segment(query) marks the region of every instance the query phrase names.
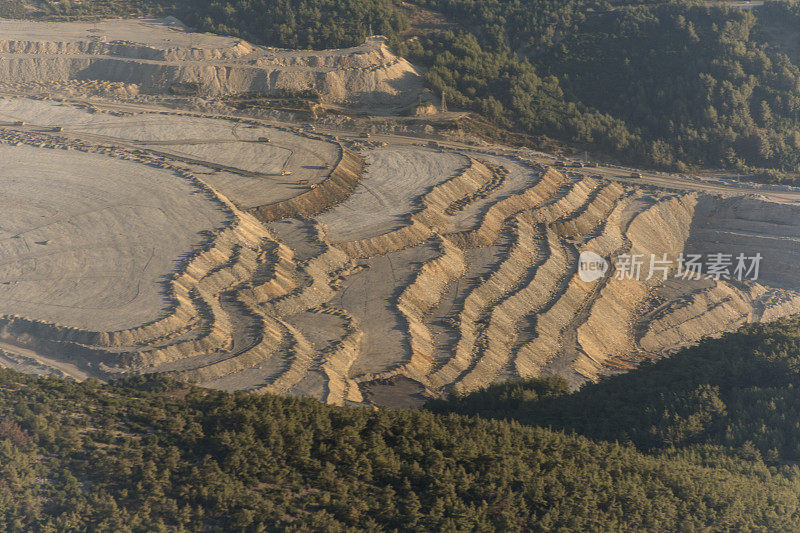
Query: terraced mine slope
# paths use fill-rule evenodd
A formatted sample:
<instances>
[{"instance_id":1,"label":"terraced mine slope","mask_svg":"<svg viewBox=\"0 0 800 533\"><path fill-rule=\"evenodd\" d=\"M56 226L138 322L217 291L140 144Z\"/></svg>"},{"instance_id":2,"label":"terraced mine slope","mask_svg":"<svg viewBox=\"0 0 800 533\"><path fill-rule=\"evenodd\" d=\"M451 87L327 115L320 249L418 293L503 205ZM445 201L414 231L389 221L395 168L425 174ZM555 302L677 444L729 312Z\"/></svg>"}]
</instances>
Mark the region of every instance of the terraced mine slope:
<instances>
[{"instance_id":1,"label":"terraced mine slope","mask_svg":"<svg viewBox=\"0 0 800 533\"><path fill-rule=\"evenodd\" d=\"M634 186L602 177L609 169L565 173L541 164L538 157L464 147L433 149L398 138L381 147L240 119L159 110L121 111L109 106L8 97L0 99L0 183L5 201L0 216L0 314L0 362L31 372L107 379L120 374L161 372L204 386L312 396L331 403L360 402L405 405L452 390L472 390L502 378L562 374L574 384L631 367L640 361L751 321L769 320L800 310L800 292L793 268L800 258L800 206L752 195L725 195ZM763 255L758 281L702 279L666 279L619 279L612 266L620 254L667 255L720 253ZM596 282L581 281L577 257L587 250L610 260L612 268Z\"/></svg>"},{"instance_id":2,"label":"terraced mine slope","mask_svg":"<svg viewBox=\"0 0 800 533\"><path fill-rule=\"evenodd\" d=\"M190 32L174 18L154 20L109 21L93 23L48 23L0 19L0 84L41 83L45 85L62 82L88 80L115 83L119 95L129 96L142 93L166 93L190 89L200 95L217 95L280 90L315 90L325 102L361 106L379 103L383 109L413 105L422 89L422 79L415 68L389 51L382 38L373 38L360 47L342 50L321 51L296 51L259 47L239 39Z\"/></svg>"},{"instance_id":3,"label":"terraced mine slope","mask_svg":"<svg viewBox=\"0 0 800 533\"><path fill-rule=\"evenodd\" d=\"M502 379L558 373L575 386L751 321L771 320L800 310L800 283L793 273L800 259L800 193L647 173L641 179L618 167L554 169L551 156L525 150L447 143L385 135L372 138L244 118L156 107L148 98L104 99L24 98L6 88L0 102L0 364L30 372L107 379L126 374L161 373L208 387L310 396L334 404L412 405L453 390L470 391ZM229 37L191 34L174 19L77 25L0 21L0 85L73 82L109 83L130 97L140 91L167 92L181 84L193 84L206 94L314 88L329 102L401 106L415 99L421 87L418 72L375 39L355 50L296 52L259 48ZM717 254L762 256L758 279L678 278L679 258ZM610 268L591 282L580 275L579 256L589 251L608 261ZM644 260L640 277L625 277L614 265L633 254ZM664 275L647 276L650 256L670 262Z\"/></svg>"}]
</instances>

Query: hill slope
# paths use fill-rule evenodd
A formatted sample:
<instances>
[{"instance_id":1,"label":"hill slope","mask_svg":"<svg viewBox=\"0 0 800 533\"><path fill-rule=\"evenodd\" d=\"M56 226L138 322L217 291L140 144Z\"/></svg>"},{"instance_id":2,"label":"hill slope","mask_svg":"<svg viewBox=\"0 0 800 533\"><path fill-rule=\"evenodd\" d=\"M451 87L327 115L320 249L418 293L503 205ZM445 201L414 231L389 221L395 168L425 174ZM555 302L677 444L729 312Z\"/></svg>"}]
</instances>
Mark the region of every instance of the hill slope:
<instances>
[{"instance_id":1,"label":"hill slope","mask_svg":"<svg viewBox=\"0 0 800 533\"><path fill-rule=\"evenodd\" d=\"M800 525L800 476L795 468L771 469L757 459L741 459L713 449L704 456L662 457L642 454L628 447L511 423L420 412L327 407L312 401L178 389L166 382L148 381L118 387L27 377L4 370L0 375L0 480L7 489L0 505L0 527L8 531L111 529L116 531L171 530L215 531L371 529L435 530L448 529L512 530L661 529L714 528L790 530Z\"/></svg>"}]
</instances>

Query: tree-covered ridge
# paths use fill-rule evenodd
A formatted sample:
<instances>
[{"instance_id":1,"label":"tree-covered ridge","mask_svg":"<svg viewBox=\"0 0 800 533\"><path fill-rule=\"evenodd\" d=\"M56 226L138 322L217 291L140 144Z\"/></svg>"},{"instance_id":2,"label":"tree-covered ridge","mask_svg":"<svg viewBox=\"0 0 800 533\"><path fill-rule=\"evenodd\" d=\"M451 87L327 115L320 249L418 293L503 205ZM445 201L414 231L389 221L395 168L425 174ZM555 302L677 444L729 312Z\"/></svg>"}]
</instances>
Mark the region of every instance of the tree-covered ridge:
<instances>
[{"instance_id":1,"label":"tree-covered ridge","mask_svg":"<svg viewBox=\"0 0 800 533\"><path fill-rule=\"evenodd\" d=\"M600 2L546 2L447 0L423 0L424 4L462 22L467 31L442 33L408 45L408 54L433 66L428 81L460 104L477 110L506 125L592 145L641 163L681 169L688 165L718 166L741 169L772 168L796 172L800 163L800 69L785 51L775 44L767 28L777 19L797 16L797 4L772 2L760 10L749 11L677 2L615 8Z\"/></svg>"},{"instance_id":2,"label":"tree-covered ridge","mask_svg":"<svg viewBox=\"0 0 800 533\"><path fill-rule=\"evenodd\" d=\"M726 454L722 449L706 449L704 455L647 456L626 445L592 442L586 438L507 422L426 412L327 407L315 401L184 389L162 381L137 381L115 387L31 377L0 370L0 529L5 531L102 530L125 531L181 530L204 531L323 530L505 530L682 530L702 528L792 530L800 526L800 473L794 467L769 467L759 459Z\"/></svg>"}]
</instances>

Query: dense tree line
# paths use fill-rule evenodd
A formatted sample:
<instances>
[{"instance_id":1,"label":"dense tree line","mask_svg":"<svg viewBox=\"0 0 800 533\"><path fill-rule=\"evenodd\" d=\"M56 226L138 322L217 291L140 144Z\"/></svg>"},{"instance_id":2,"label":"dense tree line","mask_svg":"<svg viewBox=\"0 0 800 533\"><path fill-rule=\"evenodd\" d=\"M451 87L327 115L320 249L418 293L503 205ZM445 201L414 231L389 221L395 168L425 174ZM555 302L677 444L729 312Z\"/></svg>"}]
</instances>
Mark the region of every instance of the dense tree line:
<instances>
[{"instance_id":1,"label":"dense tree line","mask_svg":"<svg viewBox=\"0 0 800 533\"><path fill-rule=\"evenodd\" d=\"M770 3L761 10L748 11L676 2L621 7L593 1L546 2L450 0L420 0L425 5L444 12L467 28L459 32L446 32L406 45L406 53L431 65L428 82L460 104L482 112L501 123L600 147L631 160L656 166L684 169L688 165L718 166L746 170L766 168L796 172L800 164L800 73L796 57L778 43L792 39L792 25L785 25L787 35L776 37L771 29L775 22L798 16L797 3Z\"/></svg>"},{"instance_id":2,"label":"dense tree line","mask_svg":"<svg viewBox=\"0 0 800 533\"><path fill-rule=\"evenodd\" d=\"M174 15L198 30L242 37L253 42L289 48L314 48L318 49L347 47L362 44L370 32L394 36L404 27L406 20L397 14L388 0L129 0L85 0L79 4L52 1L46 15L50 18L69 20L121 16Z\"/></svg>"},{"instance_id":3,"label":"dense tree line","mask_svg":"<svg viewBox=\"0 0 800 533\"><path fill-rule=\"evenodd\" d=\"M800 524L800 472L794 467L768 464L756 454L733 454L720 447L682 453L645 454L624 443L594 442L582 436L500 421L431 412L328 407L316 401L190 389L162 380L131 380L108 386L92 381L76 383L56 378L37 378L0 370L0 529L7 531L59 531L82 530L145 531L163 530L218 531L308 530L341 531L347 529L424 531L439 530L649 530L738 529L795 530Z\"/></svg>"},{"instance_id":4,"label":"dense tree line","mask_svg":"<svg viewBox=\"0 0 800 533\"><path fill-rule=\"evenodd\" d=\"M22 17L26 14L25 6L21 0L9 0L6 2L0 3L0 17L9 18L17 18Z\"/></svg>"}]
</instances>

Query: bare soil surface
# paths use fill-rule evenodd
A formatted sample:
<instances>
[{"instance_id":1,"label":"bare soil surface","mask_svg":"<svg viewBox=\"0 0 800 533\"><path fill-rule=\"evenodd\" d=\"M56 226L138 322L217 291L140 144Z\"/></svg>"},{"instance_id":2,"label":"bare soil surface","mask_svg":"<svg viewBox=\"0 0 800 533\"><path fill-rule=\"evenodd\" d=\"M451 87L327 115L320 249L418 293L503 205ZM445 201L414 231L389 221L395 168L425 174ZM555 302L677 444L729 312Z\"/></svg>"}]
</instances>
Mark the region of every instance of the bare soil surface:
<instances>
[{"instance_id":1,"label":"bare soil surface","mask_svg":"<svg viewBox=\"0 0 800 533\"><path fill-rule=\"evenodd\" d=\"M451 152L443 153L438 151L413 147L400 147L372 150L367 157L368 170L358 188L350 198L329 212L320 216L318 220L326 225L330 239L334 242L366 238L396 229L406 224L408 213L421 208L414 202L431 188L454 176L469 163L467 157Z\"/></svg>"},{"instance_id":2,"label":"bare soil surface","mask_svg":"<svg viewBox=\"0 0 800 533\"><path fill-rule=\"evenodd\" d=\"M28 79L42 90L37 99L3 90L0 103L0 366L79 379L159 372L206 387L308 396L330 403L414 408L430 397L473 390L499 380L559 374L574 386L632 368L641 360L667 356L676 349L755 321L768 321L800 311L800 189L761 185L716 172L685 175L646 171L609 164L556 166L563 157L529 150L379 133L378 120L369 139L347 119L334 129L203 111L174 109L133 97L138 90L166 90L170 84L200 80L203 90L228 94L282 80L286 87L316 87L326 99L393 113L420 86L419 73L376 39L350 50L313 52L260 49L236 39L189 34L175 20L53 25L0 21L0 85ZM727 275L685 279L680 274L688 254L699 254L704 264L716 253L730 259ZM49 95L46 83L91 83L123 94L100 99ZM581 278L578 256L593 251L611 265L595 281ZM737 280L734 264L738 256L762 257L757 274ZM639 275L625 278L620 259L637 253L643 263ZM667 280L647 275L650 255L667 260ZM164 68L178 66L181 76L161 80ZM416 24L444 25L421 14ZM230 77L219 80L219 69L230 69ZM82 81L72 68L83 63ZM41 69L55 64L49 78Z\"/></svg>"},{"instance_id":3,"label":"bare soil surface","mask_svg":"<svg viewBox=\"0 0 800 533\"><path fill-rule=\"evenodd\" d=\"M186 256L208 239L202 233L219 229L225 224L227 216L221 204L204 194L190 182L167 171L95 154L0 144L0 265L0 313L24 315L33 319L102 331L128 328L159 318L168 304L164 294L166 278L180 266Z\"/></svg>"}]
</instances>

